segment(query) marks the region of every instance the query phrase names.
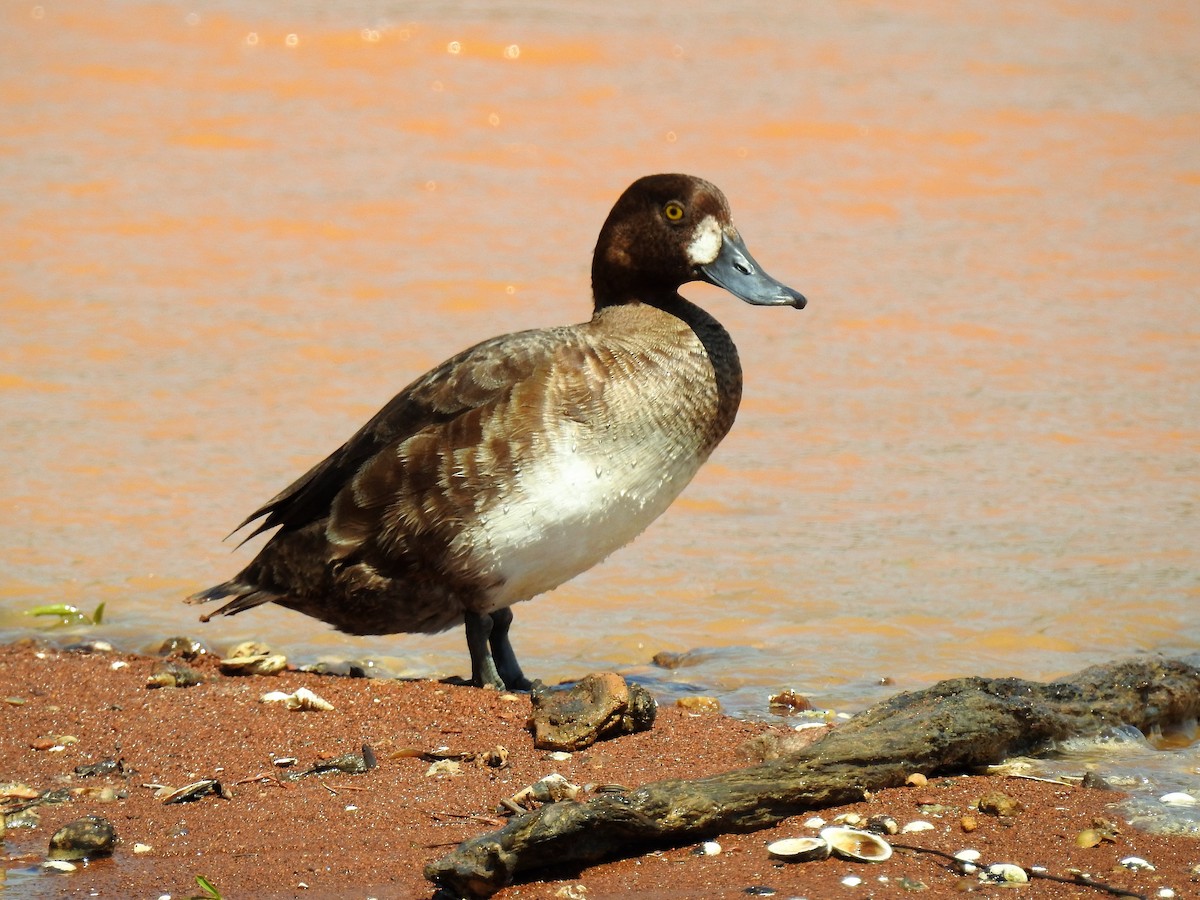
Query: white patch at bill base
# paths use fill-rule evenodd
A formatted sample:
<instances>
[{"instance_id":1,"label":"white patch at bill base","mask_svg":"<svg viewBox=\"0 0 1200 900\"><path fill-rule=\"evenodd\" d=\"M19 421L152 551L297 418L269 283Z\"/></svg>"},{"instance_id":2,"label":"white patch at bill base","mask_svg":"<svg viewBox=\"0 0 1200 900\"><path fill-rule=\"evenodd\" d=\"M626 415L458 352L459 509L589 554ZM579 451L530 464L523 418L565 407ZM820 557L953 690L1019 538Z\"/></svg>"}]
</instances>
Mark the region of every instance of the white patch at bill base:
<instances>
[{"instance_id":1,"label":"white patch at bill base","mask_svg":"<svg viewBox=\"0 0 1200 900\"><path fill-rule=\"evenodd\" d=\"M720 252L723 241L721 229L714 217L706 216L695 228L691 242L688 246L687 253L689 261L695 266L712 264Z\"/></svg>"}]
</instances>

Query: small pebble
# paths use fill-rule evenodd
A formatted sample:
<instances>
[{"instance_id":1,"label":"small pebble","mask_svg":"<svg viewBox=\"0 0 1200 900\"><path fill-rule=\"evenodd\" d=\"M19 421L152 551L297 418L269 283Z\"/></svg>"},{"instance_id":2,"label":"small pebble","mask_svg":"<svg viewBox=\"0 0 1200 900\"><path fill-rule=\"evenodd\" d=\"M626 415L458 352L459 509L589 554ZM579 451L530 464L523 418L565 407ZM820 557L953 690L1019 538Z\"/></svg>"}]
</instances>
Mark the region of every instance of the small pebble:
<instances>
[{"instance_id":1,"label":"small pebble","mask_svg":"<svg viewBox=\"0 0 1200 900\"><path fill-rule=\"evenodd\" d=\"M1168 887L1163 887L1156 893L1156 897L1161 898L1164 900L1169 900L1176 897L1174 890Z\"/></svg>"},{"instance_id":2,"label":"small pebble","mask_svg":"<svg viewBox=\"0 0 1200 900\"><path fill-rule=\"evenodd\" d=\"M695 855L702 856L718 856L722 851L722 847L717 841L708 841L701 844L696 848Z\"/></svg>"},{"instance_id":3,"label":"small pebble","mask_svg":"<svg viewBox=\"0 0 1200 900\"><path fill-rule=\"evenodd\" d=\"M906 780L906 784L915 787L923 787L927 785L928 781L926 776L920 773L912 773Z\"/></svg>"},{"instance_id":4,"label":"small pebble","mask_svg":"<svg viewBox=\"0 0 1200 900\"><path fill-rule=\"evenodd\" d=\"M786 716L812 709L811 701L806 697L790 689L788 689L769 697L769 711L775 715Z\"/></svg>"},{"instance_id":5,"label":"small pebble","mask_svg":"<svg viewBox=\"0 0 1200 900\"><path fill-rule=\"evenodd\" d=\"M994 791L982 796L978 802L978 809L982 813L999 817L1013 817L1024 811L1023 804L1018 800L1002 792Z\"/></svg>"},{"instance_id":6,"label":"small pebble","mask_svg":"<svg viewBox=\"0 0 1200 900\"><path fill-rule=\"evenodd\" d=\"M73 872L77 869L76 865L65 860L51 859L43 862L42 867L48 870L62 872Z\"/></svg>"},{"instance_id":7,"label":"small pebble","mask_svg":"<svg viewBox=\"0 0 1200 900\"><path fill-rule=\"evenodd\" d=\"M886 835L896 835L899 831L899 825L895 818L886 814L878 814L867 818L866 825L867 830L877 834Z\"/></svg>"},{"instance_id":8,"label":"small pebble","mask_svg":"<svg viewBox=\"0 0 1200 900\"><path fill-rule=\"evenodd\" d=\"M960 827L962 831L967 833L974 832L977 827L977 821L973 816L965 815L960 819Z\"/></svg>"},{"instance_id":9,"label":"small pebble","mask_svg":"<svg viewBox=\"0 0 1200 900\"><path fill-rule=\"evenodd\" d=\"M864 882L860 877L851 875L843 878L841 882L844 886L851 887L855 887L860 885Z\"/></svg>"},{"instance_id":10,"label":"small pebble","mask_svg":"<svg viewBox=\"0 0 1200 900\"><path fill-rule=\"evenodd\" d=\"M132 848L132 852L135 854L143 854L152 852L153 848L152 846L144 843L135 843Z\"/></svg>"},{"instance_id":11,"label":"small pebble","mask_svg":"<svg viewBox=\"0 0 1200 900\"><path fill-rule=\"evenodd\" d=\"M720 702L716 697L706 696L687 696L676 699L676 706L685 710L696 713L714 713L722 711Z\"/></svg>"},{"instance_id":12,"label":"small pebble","mask_svg":"<svg viewBox=\"0 0 1200 900\"><path fill-rule=\"evenodd\" d=\"M1119 864L1128 869L1132 870L1155 871L1155 867L1143 858L1134 856L1130 856L1119 860Z\"/></svg>"},{"instance_id":13,"label":"small pebble","mask_svg":"<svg viewBox=\"0 0 1200 900\"><path fill-rule=\"evenodd\" d=\"M809 828L818 829L822 828L826 824L825 820L820 817L811 817L804 822L803 825Z\"/></svg>"},{"instance_id":14,"label":"small pebble","mask_svg":"<svg viewBox=\"0 0 1200 900\"><path fill-rule=\"evenodd\" d=\"M921 820L915 820L905 825L901 830L904 833L912 833L933 830L934 826L929 822Z\"/></svg>"}]
</instances>

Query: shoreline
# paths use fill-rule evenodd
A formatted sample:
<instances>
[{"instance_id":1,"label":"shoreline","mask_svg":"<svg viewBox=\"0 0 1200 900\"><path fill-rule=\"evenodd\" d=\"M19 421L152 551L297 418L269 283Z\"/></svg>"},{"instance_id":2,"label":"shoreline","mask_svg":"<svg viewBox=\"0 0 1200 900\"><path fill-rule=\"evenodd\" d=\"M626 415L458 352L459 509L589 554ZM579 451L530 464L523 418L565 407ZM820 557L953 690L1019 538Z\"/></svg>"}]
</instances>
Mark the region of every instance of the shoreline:
<instances>
[{"instance_id":1,"label":"shoreline","mask_svg":"<svg viewBox=\"0 0 1200 900\"><path fill-rule=\"evenodd\" d=\"M27 640L0 646L0 687L5 723L0 739L1 779L39 791L66 790L70 802L37 806L37 827L9 827L4 842L5 888L24 896L190 897L201 894L195 876L204 876L226 897L432 897L436 888L422 877L422 869L463 841L503 826L497 804L552 771L577 784L639 785L664 778L695 778L750 764L754 744L795 733L786 728L664 705L652 730L602 742L561 760L534 749L526 727L530 698L443 683L338 677L285 670L275 675L222 676L211 656L185 662L202 677L193 687L146 687L163 660L129 653L76 653ZM995 775L930 778L927 786L882 790L868 802L802 814L758 833L714 836L719 852L698 856L695 846L649 849L581 870L538 872L495 895L500 898L609 897L744 897L751 888L763 896L898 896L914 890L926 897L1013 896L1005 886L983 884L932 852L897 851L886 863L862 864L837 859L786 865L768 857L764 846L772 840L816 833L804 823L815 815L831 823L838 815L892 815L901 826L921 819L934 827L893 837L893 842L944 853L978 848L984 861L1044 867L1049 876L1072 878L1076 869L1107 885L1145 897L1200 896L1200 839L1139 833L1113 808L1121 794ZM55 829L85 815L104 816L120 837L114 853L62 874L39 869ZM285 774L358 751L369 745L379 764L364 774L327 771L289 781ZM264 693L308 688L332 704L333 710L301 712L258 701ZM148 785L180 786L212 778L224 789L187 803L165 804ZM1111 897L1099 888L1036 878L1026 897ZM998 790L1020 803L1020 813L1000 819L972 809L980 796ZM73 769L105 759L121 759L120 773L83 778ZM481 761L499 745L507 750L503 767ZM1154 869L1129 869L1118 862L1131 856L1145 859ZM1079 846L1081 832L1097 829L1101 819L1096 846ZM295 757L291 769L274 762Z\"/></svg>"}]
</instances>

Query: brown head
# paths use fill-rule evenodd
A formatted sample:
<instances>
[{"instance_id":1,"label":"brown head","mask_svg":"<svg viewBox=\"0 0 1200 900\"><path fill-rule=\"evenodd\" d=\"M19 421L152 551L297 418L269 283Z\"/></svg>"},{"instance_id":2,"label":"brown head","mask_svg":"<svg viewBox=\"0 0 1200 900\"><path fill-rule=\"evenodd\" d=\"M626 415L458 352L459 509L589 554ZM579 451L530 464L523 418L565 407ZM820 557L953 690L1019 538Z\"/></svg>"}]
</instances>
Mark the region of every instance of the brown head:
<instances>
[{"instance_id":1,"label":"brown head","mask_svg":"<svg viewBox=\"0 0 1200 900\"><path fill-rule=\"evenodd\" d=\"M663 174L643 177L632 184L617 201L602 228L593 258L592 281L596 308L639 301L657 305L674 299L681 284L699 280L718 285L751 304L804 308L804 296L767 275L753 259L734 225L726 197L717 187L698 177L680 174Z\"/></svg>"}]
</instances>

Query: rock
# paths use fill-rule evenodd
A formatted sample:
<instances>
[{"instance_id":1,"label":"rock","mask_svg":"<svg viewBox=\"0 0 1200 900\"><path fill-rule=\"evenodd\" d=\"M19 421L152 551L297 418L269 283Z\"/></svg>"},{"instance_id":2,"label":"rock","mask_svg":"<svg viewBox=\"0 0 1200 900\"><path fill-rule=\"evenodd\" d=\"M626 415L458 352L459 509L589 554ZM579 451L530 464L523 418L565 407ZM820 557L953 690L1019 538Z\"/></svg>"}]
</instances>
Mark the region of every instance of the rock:
<instances>
[{"instance_id":1,"label":"rock","mask_svg":"<svg viewBox=\"0 0 1200 900\"><path fill-rule=\"evenodd\" d=\"M156 664L154 671L147 677L147 688L184 688L203 683L206 679L202 673L183 664L172 657Z\"/></svg>"},{"instance_id":2,"label":"rock","mask_svg":"<svg viewBox=\"0 0 1200 900\"><path fill-rule=\"evenodd\" d=\"M86 816L60 828L50 839L49 854L50 859L70 860L109 855L113 852L117 837L115 830L110 822L103 818L95 816Z\"/></svg>"},{"instance_id":3,"label":"rock","mask_svg":"<svg viewBox=\"0 0 1200 900\"><path fill-rule=\"evenodd\" d=\"M652 727L657 708L656 702L644 688L627 682L615 673L590 674L568 689L547 689L537 686L532 695L532 714L530 726L534 736L534 745L537 749L575 751L606 738L647 730Z\"/></svg>"},{"instance_id":4,"label":"rock","mask_svg":"<svg viewBox=\"0 0 1200 900\"><path fill-rule=\"evenodd\" d=\"M720 702L716 697L706 696L687 696L677 699L676 706L682 709L695 713L717 713L721 711L721 706Z\"/></svg>"},{"instance_id":5,"label":"rock","mask_svg":"<svg viewBox=\"0 0 1200 900\"><path fill-rule=\"evenodd\" d=\"M125 774L125 767L122 759L105 758L94 763L86 763L75 766L74 773L81 777L106 776L110 775L119 776Z\"/></svg>"},{"instance_id":6,"label":"rock","mask_svg":"<svg viewBox=\"0 0 1200 900\"><path fill-rule=\"evenodd\" d=\"M175 636L164 641L157 650L158 656L175 656L190 660L198 658L207 654L209 649L200 641L186 636Z\"/></svg>"},{"instance_id":7,"label":"rock","mask_svg":"<svg viewBox=\"0 0 1200 900\"><path fill-rule=\"evenodd\" d=\"M1016 816L1024 811L1024 807L1018 800L998 791L993 791L982 796L978 802L979 812L994 816L1009 818Z\"/></svg>"},{"instance_id":8,"label":"rock","mask_svg":"<svg viewBox=\"0 0 1200 900\"><path fill-rule=\"evenodd\" d=\"M811 700L791 689L787 689L769 697L768 706L770 712L775 715L784 716L790 716L800 712L812 710Z\"/></svg>"}]
</instances>

